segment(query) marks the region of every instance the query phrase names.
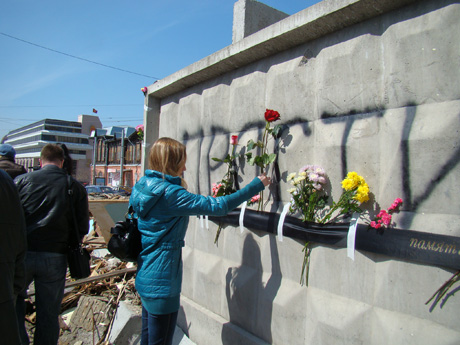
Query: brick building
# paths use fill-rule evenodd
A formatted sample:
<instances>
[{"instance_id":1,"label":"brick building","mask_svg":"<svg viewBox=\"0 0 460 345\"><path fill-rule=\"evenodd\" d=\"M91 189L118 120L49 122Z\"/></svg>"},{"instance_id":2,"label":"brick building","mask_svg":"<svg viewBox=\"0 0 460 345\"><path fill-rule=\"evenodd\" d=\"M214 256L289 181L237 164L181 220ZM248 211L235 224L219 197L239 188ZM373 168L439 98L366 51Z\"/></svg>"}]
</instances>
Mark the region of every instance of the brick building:
<instances>
[{"instance_id":1,"label":"brick building","mask_svg":"<svg viewBox=\"0 0 460 345\"><path fill-rule=\"evenodd\" d=\"M106 128L96 129L90 136L97 139L95 141L91 169L91 178L92 184L115 186L121 186L132 187L138 181L141 176L142 141L133 127L123 126L116 126Z\"/></svg>"}]
</instances>

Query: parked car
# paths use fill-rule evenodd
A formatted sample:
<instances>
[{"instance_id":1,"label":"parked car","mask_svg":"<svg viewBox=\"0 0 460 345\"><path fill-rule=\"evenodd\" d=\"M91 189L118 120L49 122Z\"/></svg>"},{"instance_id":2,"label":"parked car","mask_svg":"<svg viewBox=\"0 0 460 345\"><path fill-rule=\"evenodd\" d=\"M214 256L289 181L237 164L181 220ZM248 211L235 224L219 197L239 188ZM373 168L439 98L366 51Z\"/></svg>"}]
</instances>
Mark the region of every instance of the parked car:
<instances>
[{"instance_id":1,"label":"parked car","mask_svg":"<svg viewBox=\"0 0 460 345\"><path fill-rule=\"evenodd\" d=\"M122 186L117 186L119 187L115 187L115 190L119 192L121 195L125 195L127 196L131 195L132 189L132 187Z\"/></svg>"},{"instance_id":2,"label":"parked car","mask_svg":"<svg viewBox=\"0 0 460 345\"><path fill-rule=\"evenodd\" d=\"M91 193L102 193L109 194L126 195L125 193L116 191L115 189L109 186L91 185L85 186L86 189L88 194Z\"/></svg>"}]
</instances>

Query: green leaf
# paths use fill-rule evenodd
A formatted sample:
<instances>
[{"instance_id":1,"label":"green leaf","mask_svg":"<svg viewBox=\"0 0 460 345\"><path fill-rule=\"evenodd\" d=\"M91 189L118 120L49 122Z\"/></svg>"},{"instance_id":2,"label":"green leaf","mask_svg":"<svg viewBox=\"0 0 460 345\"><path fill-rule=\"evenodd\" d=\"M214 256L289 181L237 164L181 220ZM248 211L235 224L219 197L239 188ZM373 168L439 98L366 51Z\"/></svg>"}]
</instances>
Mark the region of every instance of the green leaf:
<instances>
[{"instance_id":1,"label":"green leaf","mask_svg":"<svg viewBox=\"0 0 460 345\"><path fill-rule=\"evenodd\" d=\"M281 125L276 125L271 131L271 133L274 138L278 138L280 136L282 127Z\"/></svg>"},{"instance_id":2,"label":"green leaf","mask_svg":"<svg viewBox=\"0 0 460 345\"><path fill-rule=\"evenodd\" d=\"M250 157L252 158L248 158L247 162L249 163L247 164L254 165L255 163L255 159L258 157Z\"/></svg>"},{"instance_id":3,"label":"green leaf","mask_svg":"<svg viewBox=\"0 0 460 345\"><path fill-rule=\"evenodd\" d=\"M247 161L249 162L252 158L252 153L250 152L245 154L246 156Z\"/></svg>"},{"instance_id":4,"label":"green leaf","mask_svg":"<svg viewBox=\"0 0 460 345\"><path fill-rule=\"evenodd\" d=\"M256 145L256 144L252 139L248 141L247 146L247 150L249 151L253 149Z\"/></svg>"},{"instance_id":5,"label":"green leaf","mask_svg":"<svg viewBox=\"0 0 460 345\"><path fill-rule=\"evenodd\" d=\"M264 164L268 165L269 164L273 163L276 159L276 154L273 153L269 155L265 154L264 153L263 158Z\"/></svg>"},{"instance_id":6,"label":"green leaf","mask_svg":"<svg viewBox=\"0 0 460 345\"><path fill-rule=\"evenodd\" d=\"M210 158L214 161L218 162L222 162L224 161L218 158Z\"/></svg>"},{"instance_id":7,"label":"green leaf","mask_svg":"<svg viewBox=\"0 0 460 345\"><path fill-rule=\"evenodd\" d=\"M264 168L264 162L262 157L260 156L255 156L253 160L254 163L252 164L255 164L260 167L263 168Z\"/></svg>"},{"instance_id":8,"label":"green leaf","mask_svg":"<svg viewBox=\"0 0 460 345\"><path fill-rule=\"evenodd\" d=\"M231 157L228 153L226 157L224 160L224 162L228 164L231 163Z\"/></svg>"}]
</instances>

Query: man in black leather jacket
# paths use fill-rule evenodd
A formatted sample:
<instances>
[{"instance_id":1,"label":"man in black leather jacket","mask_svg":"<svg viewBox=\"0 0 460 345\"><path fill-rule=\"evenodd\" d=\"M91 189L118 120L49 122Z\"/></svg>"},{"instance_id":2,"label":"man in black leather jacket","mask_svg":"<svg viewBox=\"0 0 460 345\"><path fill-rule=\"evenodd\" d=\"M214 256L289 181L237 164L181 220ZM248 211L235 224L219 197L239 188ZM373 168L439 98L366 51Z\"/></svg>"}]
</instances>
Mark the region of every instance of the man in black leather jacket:
<instances>
[{"instance_id":1,"label":"man in black leather jacket","mask_svg":"<svg viewBox=\"0 0 460 345\"><path fill-rule=\"evenodd\" d=\"M0 234L1 236L0 245L0 334L1 338L0 343L4 344L15 345L21 344L20 341L18 324L15 316L15 304L18 293L24 288L25 282L25 269L24 262L26 251L26 230L25 221L17 190L11 177L4 171L0 168Z\"/></svg>"},{"instance_id":2,"label":"man in black leather jacket","mask_svg":"<svg viewBox=\"0 0 460 345\"><path fill-rule=\"evenodd\" d=\"M67 173L62 169L64 161L64 151L58 144L47 144L41 151L40 159L41 169L19 176L15 179L24 211L26 222L28 251L26 257L26 287L34 279L35 287L37 320L34 336L34 344L58 344L59 328L58 318L64 289L67 266L67 255L69 243L75 237L71 207L74 208L80 238L87 234L89 225L89 217L88 200L85 188L72 177L71 182L73 194L71 206L68 191ZM24 299L27 295L25 290L18 296L17 305L17 311L21 335L22 344L29 344L24 325Z\"/></svg>"}]
</instances>

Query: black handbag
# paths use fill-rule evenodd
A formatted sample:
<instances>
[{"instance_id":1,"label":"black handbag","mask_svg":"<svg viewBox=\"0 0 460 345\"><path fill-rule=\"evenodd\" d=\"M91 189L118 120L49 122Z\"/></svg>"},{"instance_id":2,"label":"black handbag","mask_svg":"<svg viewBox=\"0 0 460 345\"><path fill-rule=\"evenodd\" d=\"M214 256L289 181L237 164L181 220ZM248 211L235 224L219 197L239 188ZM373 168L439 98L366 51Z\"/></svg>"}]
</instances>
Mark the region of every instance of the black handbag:
<instances>
[{"instance_id":1,"label":"black handbag","mask_svg":"<svg viewBox=\"0 0 460 345\"><path fill-rule=\"evenodd\" d=\"M111 233L112 235L108 243L107 248L111 254L123 261L135 262L142 249L141 239L141 235L138 229L138 225L137 218L133 209L130 205L124 221L118 221L111 229Z\"/></svg>"},{"instance_id":2,"label":"black handbag","mask_svg":"<svg viewBox=\"0 0 460 345\"><path fill-rule=\"evenodd\" d=\"M75 231L71 231L75 236L72 235L71 238L68 252L67 256L69 269L71 277L76 279L80 279L88 277L91 273L90 266L90 255L86 249L82 246L78 232L78 227L76 221L75 212L72 204L72 200L73 192L71 188L71 179L69 174L68 177L68 183L67 183L70 202L69 202L72 213L72 225ZM74 237L74 240L71 239Z\"/></svg>"}]
</instances>

